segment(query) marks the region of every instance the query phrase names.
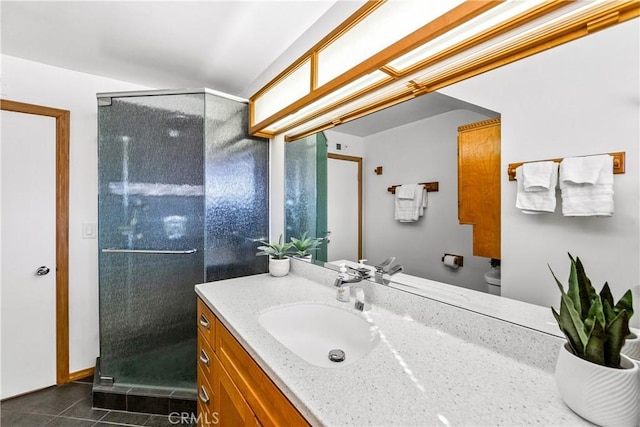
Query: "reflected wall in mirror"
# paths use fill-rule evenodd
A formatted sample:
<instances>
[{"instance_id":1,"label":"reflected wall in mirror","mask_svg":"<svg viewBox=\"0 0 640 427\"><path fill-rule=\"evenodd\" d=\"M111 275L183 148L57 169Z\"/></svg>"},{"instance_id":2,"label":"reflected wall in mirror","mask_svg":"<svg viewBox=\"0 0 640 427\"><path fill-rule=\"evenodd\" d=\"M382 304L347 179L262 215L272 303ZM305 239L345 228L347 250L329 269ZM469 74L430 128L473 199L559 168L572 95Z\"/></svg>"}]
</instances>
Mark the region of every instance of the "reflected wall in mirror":
<instances>
[{"instance_id":1,"label":"reflected wall in mirror","mask_svg":"<svg viewBox=\"0 0 640 427\"><path fill-rule=\"evenodd\" d=\"M465 105L428 118L401 112L397 115L405 121L391 129L383 127L383 120L366 121L369 117L325 131L331 153L341 143L341 154L363 157L363 256L375 264L388 256L397 256L409 274L419 274L436 280L480 290L485 289L483 275L489 268L488 259L470 257L469 226L459 226L457 216L457 189L456 144L457 126L501 114L501 230L502 296L545 306L557 305L560 296L547 267L548 263L560 278L567 277L569 270L568 253L581 257L596 288L608 281L616 298L630 288L634 291L634 305L639 313L640 269L640 180L639 176L640 144L640 21L635 19L463 81L384 112L390 114L434 97ZM605 153L625 150L627 158L626 173L614 177L615 209L614 217L563 217L560 196L557 192L558 206L554 214L525 215L515 208L516 183L507 180L508 163ZM388 185L439 180L439 192L429 194L425 217L415 223L393 227L393 196L385 190ZM444 252L465 255L464 267L449 272L440 262ZM376 166L383 166L383 175L373 173ZM638 326L640 316L635 316L631 324ZM400 251L410 247L406 254Z\"/></svg>"}]
</instances>

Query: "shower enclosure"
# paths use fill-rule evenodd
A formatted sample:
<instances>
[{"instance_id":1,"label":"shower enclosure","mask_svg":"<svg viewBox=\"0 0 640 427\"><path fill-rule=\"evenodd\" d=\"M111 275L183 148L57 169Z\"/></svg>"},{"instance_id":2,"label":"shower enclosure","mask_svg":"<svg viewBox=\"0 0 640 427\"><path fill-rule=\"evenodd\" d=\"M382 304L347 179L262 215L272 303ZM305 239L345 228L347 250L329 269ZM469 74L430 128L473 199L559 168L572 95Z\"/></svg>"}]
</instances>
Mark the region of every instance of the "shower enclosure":
<instances>
[{"instance_id":1,"label":"shower enclosure","mask_svg":"<svg viewBox=\"0 0 640 427\"><path fill-rule=\"evenodd\" d=\"M266 258L255 256L257 241L268 237L268 141L248 136L248 107L246 102L209 90L180 92L162 91L98 94L99 196L99 274L100 351L99 373L101 384L194 391L196 386L196 298L194 284L266 272Z\"/></svg>"}]
</instances>

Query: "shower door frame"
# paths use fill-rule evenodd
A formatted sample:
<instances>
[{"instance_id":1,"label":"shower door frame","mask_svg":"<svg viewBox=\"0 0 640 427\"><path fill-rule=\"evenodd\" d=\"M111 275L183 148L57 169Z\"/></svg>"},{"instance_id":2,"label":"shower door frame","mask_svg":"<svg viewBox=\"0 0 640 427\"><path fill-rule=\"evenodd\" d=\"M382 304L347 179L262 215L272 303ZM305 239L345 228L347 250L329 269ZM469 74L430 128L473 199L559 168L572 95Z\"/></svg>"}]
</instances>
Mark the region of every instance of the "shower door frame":
<instances>
[{"instance_id":1,"label":"shower door frame","mask_svg":"<svg viewBox=\"0 0 640 427\"><path fill-rule=\"evenodd\" d=\"M55 295L56 311L56 384L63 384L94 373L92 368L71 374L69 370L69 303L68 298L69 262L68 258L69 234L69 176L70 112L71 111L3 99L0 99L0 110L28 114L51 117L56 120L56 166L56 272L56 291Z\"/></svg>"}]
</instances>

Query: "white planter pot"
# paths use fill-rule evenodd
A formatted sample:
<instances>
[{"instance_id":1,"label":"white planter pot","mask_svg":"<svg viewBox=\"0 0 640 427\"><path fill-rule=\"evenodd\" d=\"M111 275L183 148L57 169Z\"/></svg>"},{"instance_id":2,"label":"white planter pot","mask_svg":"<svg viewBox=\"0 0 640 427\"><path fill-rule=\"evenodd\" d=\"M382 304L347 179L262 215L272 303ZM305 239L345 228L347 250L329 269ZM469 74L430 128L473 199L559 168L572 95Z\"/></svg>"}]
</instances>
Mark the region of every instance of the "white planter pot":
<instances>
[{"instance_id":1,"label":"white planter pot","mask_svg":"<svg viewBox=\"0 0 640 427\"><path fill-rule=\"evenodd\" d=\"M296 259L307 262L311 262L312 260L312 256L310 253L309 255L303 256L295 256Z\"/></svg>"},{"instance_id":2,"label":"white planter pot","mask_svg":"<svg viewBox=\"0 0 640 427\"><path fill-rule=\"evenodd\" d=\"M574 355L567 348L567 343L560 350L555 373L557 387L562 398L569 408L585 419L602 426L638 426L640 422L640 367L625 356L621 355L621 364L624 369L611 368L589 362Z\"/></svg>"},{"instance_id":3,"label":"white planter pot","mask_svg":"<svg viewBox=\"0 0 640 427\"><path fill-rule=\"evenodd\" d=\"M640 364L640 330L631 330L635 334L635 338L631 339L627 338L621 352L628 357L635 360Z\"/></svg>"},{"instance_id":4,"label":"white planter pot","mask_svg":"<svg viewBox=\"0 0 640 427\"><path fill-rule=\"evenodd\" d=\"M290 269L290 258L280 259L276 259L270 258L269 263L269 272L272 276L279 277L286 276Z\"/></svg>"}]
</instances>

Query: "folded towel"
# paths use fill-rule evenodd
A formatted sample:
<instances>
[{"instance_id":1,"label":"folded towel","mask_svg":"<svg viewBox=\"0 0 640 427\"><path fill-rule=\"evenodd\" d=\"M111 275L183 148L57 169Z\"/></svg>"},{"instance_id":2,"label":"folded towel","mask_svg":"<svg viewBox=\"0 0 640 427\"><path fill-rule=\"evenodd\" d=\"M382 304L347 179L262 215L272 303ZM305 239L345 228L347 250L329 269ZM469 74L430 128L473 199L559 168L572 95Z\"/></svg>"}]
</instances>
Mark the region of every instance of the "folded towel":
<instances>
[{"instance_id":1,"label":"folded towel","mask_svg":"<svg viewBox=\"0 0 640 427\"><path fill-rule=\"evenodd\" d=\"M551 188L555 188L557 180L557 172L558 164L552 161L544 161L542 162L538 162L526 163L522 165L523 189L528 192L547 191ZM553 179L552 174L554 168L556 172L555 179Z\"/></svg>"},{"instance_id":2,"label":"folded towel","mask_svg":"<svg viewBox=\"0 0 640 427\"><path fill-rule=\"evenodd\" d=\"M560 187L562 195L562 208L564 216L612 216L614 211L613 168L613 157L608 155L577 158L568 158L563 160L560 166ZM597 178L593 180L590 173L577 171L574 169L581 164L590 172L595 165L599 164L600 168L597 172ZM584 180L585 182L576 183L575 180ZM596 163L593 158L599 158ZM581 161L588 158L588 161Z\"/></svg>"},{"instance_id":3,"label":"folded towel","mask_svg":"<svg viewBox=\"0 0 640 427\"><path fill-rule=\"evenodd\" d=\"M613 183L612 171L613 166L611 166L611 177L610 181L605 182L601 180L607 177L601 177L601 172L605 166L605 164L612 163L612 158L609 154L601 155L580 157L566 158L561 162L560 171L560 179L565 182L576 184L592 184L601 183L599 184Z\"/></svg>"},{"instance_id":4,"label":"folded towel","mask_svg":"<svg viewBox=\"0 0 640 427\"><path fill-rule=\"evenodd\" d=\"M556 185L558 178L558 165L554 163L555 167L552 168L549 180L550 184L548 189L539 191L525 191L524 187L523 166L516 168L517 192L516 203L516 207L526 214L537 214L547 212L554 212L556 207Z\"/></svg>"},{"instance_id":5,"label":"folded towel","mask_svg":"<svg viewBox=\"0 0 640 427\"><path fill-rule=\"evenodd\" d=\"M414 199L416 194L416 190L418 186L418 184L403 184L396 188L396 192L397 198L402 199Z\"/></svg>"},{"instance_id":6,"label":"folded towel","mask_svg":"<svg viewBox=\"0 0 640 427\"><path fill-rule=\"evenodd\" d=\"M410 184L408 185L403 185L396 188L395 207L395 212L394 219L403 222L414 222L424 215L424 211L427 205L427 195L426 190L423 185L415 184ZM412 190L411 198L407 197L409 188Z\"/></svg>"}]
</instances>

